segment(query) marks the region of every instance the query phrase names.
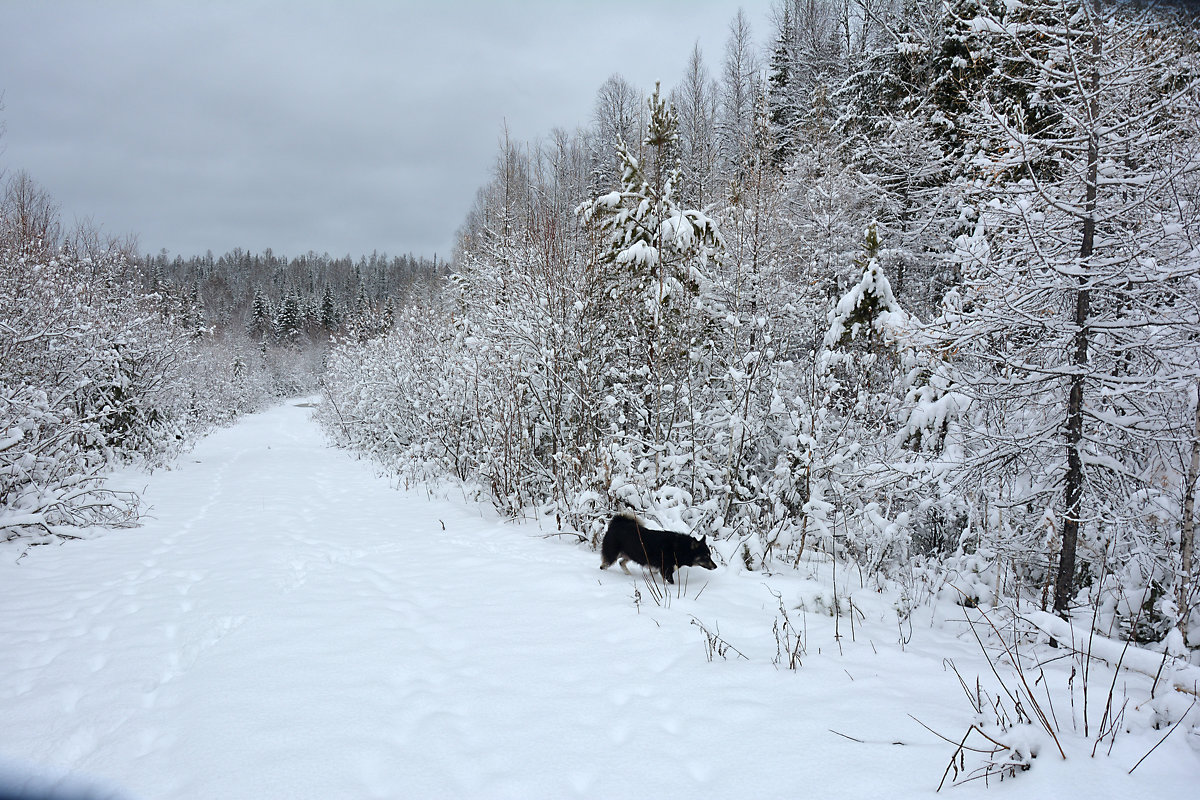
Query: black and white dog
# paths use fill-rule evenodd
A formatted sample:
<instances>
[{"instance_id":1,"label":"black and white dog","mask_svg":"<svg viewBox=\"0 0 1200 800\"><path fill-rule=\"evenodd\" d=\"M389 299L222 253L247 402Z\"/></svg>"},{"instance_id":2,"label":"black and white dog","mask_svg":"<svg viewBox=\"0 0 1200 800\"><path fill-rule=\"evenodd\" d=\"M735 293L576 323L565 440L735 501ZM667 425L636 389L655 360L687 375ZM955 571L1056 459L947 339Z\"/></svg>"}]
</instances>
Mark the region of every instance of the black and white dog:
<instances>
[{"instance_id":1,"label":"black and white dog","mask_svg":"<svg viewBox=\"0 0 1200 800\"><path fill-rule=\"evenodd\" d=\"M601 550L602 560L600 568L605 570L617 560L625 574L631 574L626 565L631 560L643 566L660 572L667 583L674 583L674 573L681 566L697 566L712 570L716 568L708 545L704 538L696 539L687 534L646 528L633 514L621 513L613 516L602 541Z\"/></svg>"}]
</instances>

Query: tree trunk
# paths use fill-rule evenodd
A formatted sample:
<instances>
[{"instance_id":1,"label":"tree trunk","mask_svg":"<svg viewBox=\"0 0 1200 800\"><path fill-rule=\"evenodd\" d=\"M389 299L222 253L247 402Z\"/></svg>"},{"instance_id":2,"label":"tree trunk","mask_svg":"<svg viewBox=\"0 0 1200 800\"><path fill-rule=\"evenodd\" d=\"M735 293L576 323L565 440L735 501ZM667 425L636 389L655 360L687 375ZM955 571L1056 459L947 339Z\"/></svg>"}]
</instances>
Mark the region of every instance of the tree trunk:
<instances>
[{"instance_id":1,"label":"tree trunk","mask_svg":"<svg viewBox=\"0 0 1200 800\"><path fill-rule=\"evenodd\" d=\"M1083 224L1079 263L1080 267L1079 286L1076 293L1074 346L1070 361L1072 371L1065 424L1065 438L1067 469L1064 478L1064 517L1060 555L1055 585L1054 612L1064 619L1068 618L1068 607L1075 590L1076 550L1081 519L1084 482L1081 448L1083 437L1083 407L1084 385L1088 361L1090 301L1089 270L1095 239L1095 217L1098 193L1099 142L1098 99L1100 88L1099 62L1102 55L1100 33L1094 29L1091 42L1091 73L1088 88L1088 141ZM1095 13L1099 16L1098 0L1094 0Z\"/></svg>"},{"instance_id":2,"label":"tree trunk","mask_svg":"<svg viewBox=\"0 0 1200 800\"><path fill-rule=\"evenodd\" d=\"M1189 603L1193 581L1193 564L1195 517L1195 499L1198 488L1197 481L1200 476L1200 384L1198 384L1193 437L1191 443L1191 460L1186 474L1183 513L1180 544L1181 558L1180 576L1177 587L1177 605L1179 616L1178 626L1186 645L1188 633Z\"/></svg>"},{"instance_id":3,"label":"tree trunk","mask_svg":"<svg viewBox=\"0 0 1200 800\"><path fill-rule=\"evenodd\" d=\"M1054 612L1064 619L1068 618L1068 605L1074 593L1074 583L1077 541L1081 518L1084 476L1080 448L1083 437L1083 385L1088 353L1088 333L1086 325L1090 304L1090 291L1081 287L1077 292L1075 322L1079 327L1075 335L1075 348L1071 362L1076 371L1071 380L1066 421L1065 442L1067 453L1067 468L1064 478L1064 497L1065 509L1058 569L1055 585ZM1090 219L1085 226L1085 232L1094 229Z\"/></svg>"}]
</instances>

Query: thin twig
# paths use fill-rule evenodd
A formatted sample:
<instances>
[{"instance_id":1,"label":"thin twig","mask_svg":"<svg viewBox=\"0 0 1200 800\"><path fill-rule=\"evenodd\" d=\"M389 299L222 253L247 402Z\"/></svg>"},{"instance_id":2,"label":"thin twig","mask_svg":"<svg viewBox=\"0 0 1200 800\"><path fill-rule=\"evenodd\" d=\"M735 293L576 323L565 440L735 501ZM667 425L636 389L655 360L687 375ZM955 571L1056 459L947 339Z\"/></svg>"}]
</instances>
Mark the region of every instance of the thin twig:
<instances>
[{"instance_id":1,"label":"thin twig","mask_svg":"<svg viewBox=\"0 0 1200 800\"><path fill-rule=\"evenodd\" d=\"M1176 724L1170 727L1166 734L1132 767L1127 774L1131 774L1155 749L1157 749L1174 730L1181 726L1184 719L1198 701L1194 700L1192 702Z\"/></svg>"}]
</instances>

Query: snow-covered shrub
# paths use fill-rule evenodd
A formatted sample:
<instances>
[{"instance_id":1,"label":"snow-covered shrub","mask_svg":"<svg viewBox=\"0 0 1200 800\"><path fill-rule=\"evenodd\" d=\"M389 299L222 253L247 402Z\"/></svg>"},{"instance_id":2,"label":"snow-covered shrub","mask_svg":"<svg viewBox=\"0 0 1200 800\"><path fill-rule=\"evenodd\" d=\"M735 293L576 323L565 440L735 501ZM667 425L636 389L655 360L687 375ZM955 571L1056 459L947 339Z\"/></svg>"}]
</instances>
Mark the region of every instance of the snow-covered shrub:
<instances>
[{"instance_id":1,"label":"snow-covered shrub","mask_svg":"<svg viewBox=\"0 0 1200 800\"><path fill-rule=\"evenodd\" d=\"M213 425L228 422L236 413L256 407L267 394L248 360L207 339L179 298L142 288L142 274L129 260L130 248L119 242L102 242L94 230L83 228L66 238L60 236L56 206L23 172L8 182L0 206L0 540L46 541L53 536L81 536L88 525L130 525L137 519L137 498L104 489L104 474L114 463L137 460L161 464Z\"/></svg>"},{"instance_id":2,"label":"snow-covered shrub","mask_svg":"<svg viewBox=\"0 0 1200 800\"><path fill-rule=\"evenodd\" d=\"M681 174L671 155L673 120L666 104L652 97L650 128L639 152L623 142L618 148L619 187L578 206L579 216L530 200L529 220L556 219L554 231L582 222L574 239L547 237L506 206L484 207L477 217L499 221L471 234L440 304L399 314L394 331L371 341L341 341L330 356L322 418L337 440L410 474L452 474L477 486L506 514L548 514L577 531L595 531L597 519L625 507L665 526L701 532L737 542L729 552L749 569L795 560L806 546L859 557L881 570L905 559L911 525L904 509L877 491L866 495L867 456L847 426L847 410L831 403L837 360L843 385L860 379L870 361L874 393L852 402L876 439L884 436L871 404L892 386L891 341L903 318L875 261L864 260L860 274L878 288L886 308L869 311L870 346L852 356L839 340L818 365L812 348L822 336L803 330L832 308L825 295L794 279L796 268L782 251L767 256L753 222L773 212L742 199L732 213L737 248L728 249L712 218L675 201ZM497 199L523 191L512 179L527 169L518 153L502 159ZM531 199L552 195L549 185L531 193ZM845 302L847 316L857 313L855 302Z\"/></svg>"},{"instance_id":3,"label":"snow-covered shrub","mask_svg":"<svg viewBox=\"0 0 1200 800\"><path fill-rule=\"evenodd\" d=\"M186 368L180 376L174 391L176 398L176 412L183 421L186 442L216 427L232 424L240 416L258 411L282 396L294 397L298 394L315 392L315 385L310 384L295 392L282 395L268 365L260 350L232 337L215 340L203 337L189 341Z\"/></svg>"},{"instance_id":4,"label":"snow-covered shrub","mask_svg":"<svg viewBox=\"0 0 1200 800\"><path fill-rule=\"evenodd\" d=\"M87 527L95 525L118 526L133 524L137 518L137 497L104 489L104 468L108 465L97 445L104 439L97 423L80 418L70 407L53 401L45 391L25 386L2 385L0 393L0 542L18 538L30 542L45 542L57 537L83 536Z\"/></svg>"},{"instance_id":5,"label":"snow-covered shrub","mask_svg":"<svg viewBox=\"0 0 1200 800\"><path fill-rule=\"evenodd\" d=\"M128 522L131 506L100 489L100 469L112 459L153 458L176 443L182 435L182 421L174 411L173 386L185 356L184 342L171 329L158 298L145 296L134 289L123 256L103 253L98 259L80 255L67 246L52 253L42 246L0 251L0 415L4 438L4 489L0 499L0 526L8 537L54 533L63 525Z\"/></svg>"},{"instance_id":6,"label":"snow-covered shrub","mask_svg":"<svg viewBox=\"0 0 1200 800\"><path fill-rule=\"evenodd\" d=\"M460 367L451 359L450 344L440 316L429 309L410 309L399 314L393 329L383 336L363 342L342 339L329 352L322 390L325 399L317 414L335 441L418 479L435 479L445 473L467 478L464 459L468 457L467 407L470 400Z\"/></svg>"}]
</instances>

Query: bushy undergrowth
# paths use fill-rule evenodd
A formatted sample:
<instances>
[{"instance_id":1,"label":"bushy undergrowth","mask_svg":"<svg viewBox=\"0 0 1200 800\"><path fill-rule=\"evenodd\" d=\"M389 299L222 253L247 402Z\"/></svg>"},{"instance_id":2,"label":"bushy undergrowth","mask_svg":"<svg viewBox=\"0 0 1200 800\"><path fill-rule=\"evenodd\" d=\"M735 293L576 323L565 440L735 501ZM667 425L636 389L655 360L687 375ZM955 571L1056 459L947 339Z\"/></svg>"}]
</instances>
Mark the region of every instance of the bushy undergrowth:
<instances>
[{"instance_id":1,"label":"bushy undergrowth","mask_svg":"<svg viewBox=\"0 0 1200 800\"><path fill-rule=\"evenodd\" d=\"M1156 157L1100 164L1083 142L1103 128L1039 130L1057 165L1049 172L990 102L1015 86L966 86L953 111L972 149L959 153L901 106L873 132L817 120L780 164L769 101L747 113L738 161L704 176L679 154L698 142L656 88L638 124L610 142L582 134L527 148L507 143L463 230L451 288L428 306L397 315L395 328L374 340L342 342L331 354L323 417L337 440L417 479L447 475L474 487L508 516L539 515L593 543L610 512L631 509L664 526L715 536L732 559L749 569L781 569L815 549L849 564L876 587L930 570L965 606L985 606L1020 597L1133 641L1160 641L1173 630L1200 634L1200 595L1192 550L1200 437L1195 310L1194 205L1183 201L1200 172ZM1079 41L1113 36L1111 50L1087 51L1098 77L1131 69L1157 79L1168 66L1109 23L1134 9L1090 9L1055 52L1074 53ZM1076 205L1085 174L1115 169L1141 193L1133 204L1105 183L1094 200L1113 214L1099 232ZM1153 89L1141 99L1161 110L1154 128L1182 154L1195 147L1194 118ZM1040 67L1020 77L1020 90L1053 100L1056 114L1086 128L1078 97L1049 90ZM1102 79L1088 100L1121 126L1128 97ZM929 185L879 182L891 156L922 170ZM990 46L1022 53L1019 28L985 26ZM923 146L883 157L899 129ZM937 106L936 81L906 94ZM1161 42L1192 58L1180 29ZM1199 82L1179 94L1194 103Z\"/></svg>"},{"instance_id":2,"label":"bushy undergrowth","mask_svg":"<svg viewBox=\"0 0 1200 800\"><path fill-rule=\"evenodd\" d=\"M32 543L86 535L90 526L133 525L138 516L138 497L106 490L103 475L116 464L132 462L163 464L214 425L227 424L240 414L260 408L273 394L296 391L296 386L281 386L258 356L179 328L172 298L140 291L136 274L119 251L85 255L68 246L51 248L37 242L0 251L0 445L0 539Z\"/></svg>"}]
</instances>

